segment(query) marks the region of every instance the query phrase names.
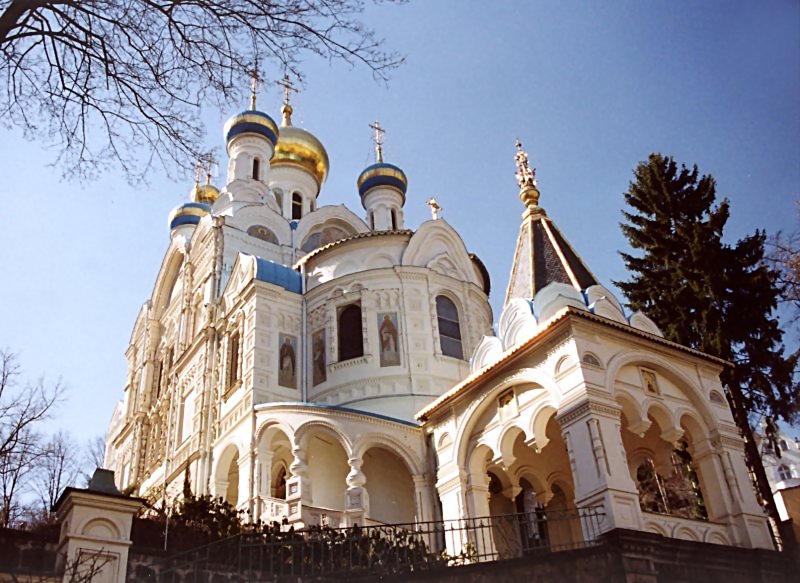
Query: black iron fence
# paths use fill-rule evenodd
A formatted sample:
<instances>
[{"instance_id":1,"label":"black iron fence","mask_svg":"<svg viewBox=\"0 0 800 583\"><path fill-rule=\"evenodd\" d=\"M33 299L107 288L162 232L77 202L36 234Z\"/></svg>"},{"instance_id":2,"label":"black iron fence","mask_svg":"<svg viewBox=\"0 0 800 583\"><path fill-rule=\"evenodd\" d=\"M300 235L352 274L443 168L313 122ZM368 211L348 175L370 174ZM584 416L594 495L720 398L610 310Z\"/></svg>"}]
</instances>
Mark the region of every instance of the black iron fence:
<instances>
[{"instance_id":1,"label":"black iron fence","mask_svg":"<svg viewBox=\"0 0 800 583\"><path fill-rule=\"evenodd\" d=\"M274 524L256 532L237 535L171 557L168 570L161 572L159 580L186 583L206 582L212 574L226 573L226 581L258 581L300 577L374 575L409 573L441 567L507 559L584 547L595 544L601 531L605 514L603 508L583 508L563 511L542 510L526 513L398 525L354 526L346 528L310 527L300 530Z\"/></svg>"}]
</instances>

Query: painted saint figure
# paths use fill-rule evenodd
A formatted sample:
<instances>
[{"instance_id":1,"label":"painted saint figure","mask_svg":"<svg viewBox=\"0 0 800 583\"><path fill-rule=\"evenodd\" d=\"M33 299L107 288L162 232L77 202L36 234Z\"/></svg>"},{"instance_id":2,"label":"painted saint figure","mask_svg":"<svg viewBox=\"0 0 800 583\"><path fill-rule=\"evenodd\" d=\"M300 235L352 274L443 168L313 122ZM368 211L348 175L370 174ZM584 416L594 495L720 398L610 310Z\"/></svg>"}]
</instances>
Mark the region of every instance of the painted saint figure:
<instances>
[{"instance_id":1,"label":"painted saint figure","mask_svg":"<svg viewBox=\"0 0 800 583\"><path fill-rule=\"evenodd\" d=\"M296 358L294 346L293 337L286 335L281 335L282 342L280 347L279 356L279 376L278 381L279 385L289 388L296 388Z\"/></svg>"},{"instance_id":2,"label":"painted saint figure","mask_svg":"<svg viewBox=\"0 0 800 583\"><path fill-rule=\"evenodd\" d=\"M326 381L325 356L325 334L324 330L320 330L314 334L312 340L312 359L313 363L312 380L314 386Z\"/></svg>"},{"instance_id":3,"label":"painted saint figure","mask_svg":"<svg viewBox=\"0 0 800 583\"><path fill-rule=\"evenodd\" d=\"M378 315L379 327L380 351L380 367L400 365L400 359L398 347L397 314L393 312Z\"/></svg>"}]
</instances>

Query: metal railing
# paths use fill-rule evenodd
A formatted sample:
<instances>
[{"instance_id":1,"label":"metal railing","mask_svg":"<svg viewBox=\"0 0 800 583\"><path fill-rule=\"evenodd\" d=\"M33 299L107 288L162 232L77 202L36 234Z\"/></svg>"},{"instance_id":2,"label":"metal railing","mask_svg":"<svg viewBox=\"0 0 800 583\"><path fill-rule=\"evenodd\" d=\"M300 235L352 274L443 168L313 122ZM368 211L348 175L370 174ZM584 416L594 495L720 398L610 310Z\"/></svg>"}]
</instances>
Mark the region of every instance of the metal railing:
<instances>
[{"instance_id":1,"label":"metal railing","mask_svg":"<svg viewBox=\"0 0 800 583\"><path fill-rule=\"evenodd\" d=\"M533 512L399 525L355 526L344 528L310 527L300 530L274 524L255 532L237 535L171 557L167 570L160 573L159 581L205 582L210 573L226 573L228 581L253 581L341 574L356 575L376 575L408 573L450 566L515 558L584 547L596 544L605 515L602 507L557 511L537 510Z\"/></svg>"}]
</instances>

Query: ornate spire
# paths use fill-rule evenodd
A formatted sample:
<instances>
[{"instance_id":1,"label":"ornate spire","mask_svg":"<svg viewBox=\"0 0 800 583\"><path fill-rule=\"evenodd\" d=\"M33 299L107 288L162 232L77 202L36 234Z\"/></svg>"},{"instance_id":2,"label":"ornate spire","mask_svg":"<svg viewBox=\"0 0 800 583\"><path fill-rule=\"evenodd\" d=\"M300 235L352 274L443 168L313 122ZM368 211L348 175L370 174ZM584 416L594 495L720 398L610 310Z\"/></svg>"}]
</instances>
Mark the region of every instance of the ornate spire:
<instances>
[{"instance_id":1,"label":"ornate spire","mask_svg":"<svg viewBox=\"0 0 800 583\"><path fill-rule=\"evenodd\" d=\"M258 66L257 61L249 72L251 78L251 82L250 86L251 90L250 103L250 110L256 110L256 97L258 89L263 81L263 79L260 74L258 70Z\"/></svg>"},{"instance_id":2,"label":"ornate spire","mask_svg":"<svg viewBox=\"0 0 800 583\"><path fill-rule=\"evenodd\" d=\"M374 130L375 134L373 139L376 145L376 161L381 164L383 161L382 144L383 146L383 136L385 133L385 129L381 127L380 122L376 120L376 121L368 126Z\"/></svg>"},{"instance_id":3,"label":"ornate spire","mask_svg":"<svg viewBox=\"0 0 800 583\"><path fill-rule=\"evenodd\" d=\"M538 202L540 193L537 187L536 175L536 169L530 167L527 153L522 148L522 144L518 138L516 144L517 151L515 157L517 168L516 176L520 191L519 196L526 208L531 209L538 207Z\"/></svg>"},{"instance_id":4,"label":"ornate spire","mask_svg":"<svg viewBox=\"0 0 800 583\"><path fill-rule=\"evenodd\" d=\"M520 188L519 196L526 208L523 215L505 301L506 305L512 298L531 299L542 289L551 283L556 282L570 285L579 291L597 283L596 279L583 262L554 223L548 218L544 210L538 206L539 193L535 176L535 170L529 166L528 155L522 148L522 144L517 139L516 144L517 152L515 156L517 167L516 177Z\"/></svg>"},{"instance_id":5,"label":"ornate spire","mask_svg":"<svg viewBox=\"0 0 800 583\"><path fill-rule=\"evenodd\" d=\"M291 83L288 73L285 73L282 79L274 83L283 88L284 98L283 97L282 115L283 113L282 127L291 126L291 116L293 109L290 104L290 94L292 91L297 92L297 90Z\"/></svg>"}]
</instances>

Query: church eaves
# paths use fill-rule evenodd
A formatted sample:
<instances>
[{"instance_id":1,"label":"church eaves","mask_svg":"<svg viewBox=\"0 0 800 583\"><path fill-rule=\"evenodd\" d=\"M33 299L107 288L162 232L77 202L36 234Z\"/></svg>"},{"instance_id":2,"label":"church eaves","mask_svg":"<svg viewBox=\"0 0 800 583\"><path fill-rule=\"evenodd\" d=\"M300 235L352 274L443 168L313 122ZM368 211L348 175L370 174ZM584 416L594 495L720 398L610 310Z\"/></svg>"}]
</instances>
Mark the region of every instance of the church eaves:
<instances>
[{"instance_id":1,"label":"church eaves","mask_svg":"<svg viewBox=\"0 0 800 583\"><path fill-rule=\"evenodd\" d=\"M598 283L596 279L567 241L561 232L538 204L539 194L535 177L535 169L529 167L527 155L518 140L516 158L518 169L516 176L520 187L520 198L526 207L519 234L505 301L506 305L513 298L531 299L539 291L552 282L558 282L574 286L579 292Z\"/></svg>"}]
</instances>

